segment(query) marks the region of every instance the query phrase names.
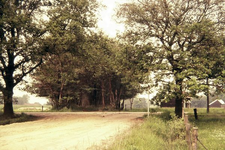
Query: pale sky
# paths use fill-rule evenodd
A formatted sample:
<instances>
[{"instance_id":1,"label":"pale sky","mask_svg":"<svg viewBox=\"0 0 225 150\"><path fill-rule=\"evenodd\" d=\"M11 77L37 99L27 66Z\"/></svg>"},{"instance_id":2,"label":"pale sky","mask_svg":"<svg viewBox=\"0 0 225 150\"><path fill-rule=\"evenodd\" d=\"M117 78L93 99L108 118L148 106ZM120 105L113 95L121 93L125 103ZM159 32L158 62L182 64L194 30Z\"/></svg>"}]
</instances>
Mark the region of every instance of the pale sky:
<instances>
[{"instance_id":1,"label":"pale sky","mask_svg":"<svg viewBox=\"0 0 225 150\"><path fill-rule=\"evenodd\" d=\"M24 95L28 95L29 97L29 103L33 103L37 102L43 105L47 103L48 99L44 97L39 97L34 94L31 94L25 91L23 91L19 89L16 87L14 90L14 97L22 97Z\"/></svg>"},{"instance_id":2,"label":"pale sky","mask_svg":"<svg viewBox=\"0 0 225 150\"><path fill-rule=\"evenodd\" d=\"M123 32L124 30L124 25L122 24L116 23L115 18L115 9L118 8L118 5L124 3L128 1L129 0L97 0L107 7L100 12L100 18L98 22L98 27L102 29L102 31L106 33L109 37L115 37L118 32Z\"/></svg>"}]
</instances>

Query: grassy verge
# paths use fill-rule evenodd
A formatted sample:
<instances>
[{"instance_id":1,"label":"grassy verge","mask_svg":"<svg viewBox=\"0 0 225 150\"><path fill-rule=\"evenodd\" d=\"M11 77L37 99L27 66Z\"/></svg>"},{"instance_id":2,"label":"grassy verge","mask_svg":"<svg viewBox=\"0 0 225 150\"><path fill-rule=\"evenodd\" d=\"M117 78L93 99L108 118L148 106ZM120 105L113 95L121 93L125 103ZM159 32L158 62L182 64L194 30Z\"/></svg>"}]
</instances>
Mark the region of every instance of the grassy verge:
<instances>
[{"instance_id":1,"label":"grassy verge","mask_svg":"<svg viewBox=\"0 0 225 150\"><path fill-rule=\"evenodd\" d=\"M186 142L183 138L186 130L183 130L183 121L170 116L171 112L173 112L175 108L167 108L165 109L157 109L157 111L163 112L161 116L150 116L150 118L146 119L144 123L139 127L133 128L130 133L129 131L126 135L122 135L118 137L113 145L108 149L113 150L121 149L119 150L162 150L160 149L167 150L183 150L188 149ZM193 109L185 109L185 112L189 112L189 120L192 125L198 127L198 137L200 141L196 144L198 144L198 150L205 150L202 144L209 150L214 150L225 149L225 109L217 108L211 108L209 113L207 114L205 108L198 108L198 120L195 120ZM155 110L150 110L154 112Z\"/></svg>"},{"instance_id":2,"label":"grassy verge","mask_svg":"<svg viewBox=\"0 0 225 150\"><path fill-rule=\"evenodd\" d=\"M171 120L166 120L160 117L156 116L151 116L148 118L146 118L145 122L140 126L133 128L131 132L124 136L124 135L119 136L109 149L110 150L119 150L117 149L124 150L173 150L184 150L188 148L184 139L184 125L182 120L177 118L173 116Z\"/></svg>"}]
</instances>

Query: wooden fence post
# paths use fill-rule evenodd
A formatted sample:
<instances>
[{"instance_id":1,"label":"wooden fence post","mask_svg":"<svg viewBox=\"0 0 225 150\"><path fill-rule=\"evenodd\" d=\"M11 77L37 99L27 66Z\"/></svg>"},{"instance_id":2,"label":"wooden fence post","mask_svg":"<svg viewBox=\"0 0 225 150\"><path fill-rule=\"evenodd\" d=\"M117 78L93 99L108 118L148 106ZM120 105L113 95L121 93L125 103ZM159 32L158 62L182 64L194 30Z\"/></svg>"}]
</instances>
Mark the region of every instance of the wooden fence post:
<instances>
[{"instance_id":1,"label":"wooden fence post","mask_svg":"<svg viewBox=\"0 0 225 150\"><path fill-rule=\"evenodd\" d=\"M185 125L189 122L188 117L188 113L186 111L184 114L184 121Z\"/></svg>"},{"instance_id":2,"label":"wooden fence post","mask_svg":"<svg viewBox=\"0 0 225 150\"><path fill-rule=\"evenodd\" d=\"M191 142L191 136L190 132L191 130L191 126L188 120L188 113L184 113L184 121L186 129L186 137L185 138L188 145L189 149L190 150L192 149Z\"/></svg>"},{"instance_id":3,"label":"wooden fence post","mask_svg":"<svg viewBox=\"0 0 225 150\"><path fill-rule=\"evenodd\" d=\"M197 150L197 142L198 138L197 140L198 136L198 129L199 128L195 127L193 129L192 139L193 138L192 144L192 148L193 150Z\"/></svg>"},{"instance_id":4,"label":"wooden fence post","mask_svg":"<svg viewBox=\"0 0 225 150\"><path fill-rule=\"evenodd\" d=\"M197 109L196 107L194 110L194 115L196 120L198 120Z\"/></svg>"}]
</instances>

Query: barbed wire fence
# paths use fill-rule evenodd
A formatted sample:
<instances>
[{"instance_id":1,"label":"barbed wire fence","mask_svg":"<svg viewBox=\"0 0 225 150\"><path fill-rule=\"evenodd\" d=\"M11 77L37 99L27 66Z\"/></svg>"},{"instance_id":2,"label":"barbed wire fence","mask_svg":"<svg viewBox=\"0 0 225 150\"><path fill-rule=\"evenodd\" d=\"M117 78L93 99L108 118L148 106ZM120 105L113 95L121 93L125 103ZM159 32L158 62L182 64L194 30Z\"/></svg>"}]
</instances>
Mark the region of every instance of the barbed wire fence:
<instances>
[{"instance_id":1,"label":"barbed wire fence","mask_svg":"<svg viewBox=\"0 0 225 150\"><path fill-rule=\"evenodd\" d=\"M198 143L199 142L205 150L208 150L204 145L199 139L197 136Z\"/></svg>"}]
</instances>

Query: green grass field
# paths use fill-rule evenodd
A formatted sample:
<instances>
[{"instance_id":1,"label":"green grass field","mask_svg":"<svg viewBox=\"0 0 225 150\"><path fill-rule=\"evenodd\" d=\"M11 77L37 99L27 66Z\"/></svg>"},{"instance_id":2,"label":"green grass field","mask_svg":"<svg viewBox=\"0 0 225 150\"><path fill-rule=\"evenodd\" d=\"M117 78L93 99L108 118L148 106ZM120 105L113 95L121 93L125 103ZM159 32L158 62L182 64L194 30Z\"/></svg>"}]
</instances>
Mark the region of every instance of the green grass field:
<instances>
[{"instance_id":1,"label":"green grass field","mask_svg":"<svg viewBox=\"0 0 225 150\"><path fill-rule=\"evenodd\" d=\"M209 114L206 113L206 109L198 109L198 120L195 120L193 113L190 113L189 118L190 122L195 126L198 127L198 131L199 137L198 137L200 141L207 149L212 150L224 150L225 148L225 109L223 109L217 108L219 109L213 108L215 109L211 108ZM200 149L205 149L200 145L202 144L198 143Z\"/></svg>"},{"instance_id":2,"label":"green grass field","mask_svg":"<svg viewBox=\"0 0 225 150\"><path fill-rule=\"evenodd\" d=\"M42 111L42 106L37 104L30 104L20 105L14 104L13 106L14 112L38 112ZM43 107L43 111L47 111L51 110L52 107L49 105L44 105ZM3 110L3 106L4 107L1 103L0 108L0 112L4 111Z\"/></svg>"}]
</instances>

